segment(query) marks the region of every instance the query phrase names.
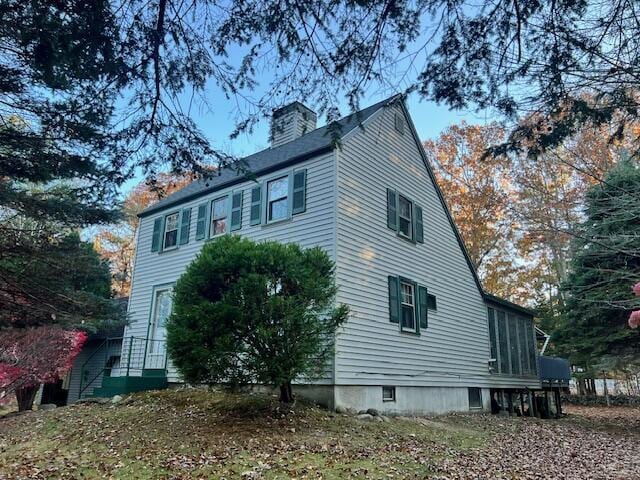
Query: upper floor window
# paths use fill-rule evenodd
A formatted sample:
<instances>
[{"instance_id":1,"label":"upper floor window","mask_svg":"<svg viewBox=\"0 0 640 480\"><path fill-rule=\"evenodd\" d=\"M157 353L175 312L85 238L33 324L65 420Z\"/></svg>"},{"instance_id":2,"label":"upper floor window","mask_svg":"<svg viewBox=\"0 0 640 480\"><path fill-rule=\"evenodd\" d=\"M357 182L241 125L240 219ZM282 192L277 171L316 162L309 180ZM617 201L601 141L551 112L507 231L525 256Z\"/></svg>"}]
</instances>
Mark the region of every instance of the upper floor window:
<instances>
[{"instance_id":1,"label":"upper floor window","mask_svg":"<svg viewBox=\"0 0 640 480\"><path fill-rule=\"evenodd\" d=\"M227 233L228 204L228 197L226 196L212 201L211 216L210 237L221 235Z\"/></svg>"},{"instance_id":2,"label":"upper floor window","mask_svg":"<svg viewBox=\"0 0 640 480\"><path fill-rule=\"evenodd\" d=\"M397 232L399 236L415 243L424 243L424 232L422 208L411 200L392 189L387 189L387 223L388 227Z\"/></svg>"},{"instance_id":3,"label":"upper floor window","mask_svg":"<svg viewBox=\"0 0 640 480\"><path fill-rule=\"evenodd\" d=\"M289 177L285 176L268 182L267 187L267 222L283 219L289 217Z\"/></svg>"},{"instance_id":4,"label":"upper floor window","mask_svg":"<svg viewBox=\"0 0 640 480\"><path fill-rule=\"evenodd\" d=\"M163 249L168 249L177 246L178 238L179 213L177 212L167 215L165 218L165 224L163 240Z\"/></svg>"},{"instance_id":5,"label":"upper floor window","mask_svg":"<svg viewBox=\"0 0 640 480\"><path fill-rule=\"evenodd\" d=\"M399 209L398 213L399 223L399 234L409 239L413 239L412 209L412 204L409 200L404 197L400 195L399 198Z\"/></svg>"}]
</instances>

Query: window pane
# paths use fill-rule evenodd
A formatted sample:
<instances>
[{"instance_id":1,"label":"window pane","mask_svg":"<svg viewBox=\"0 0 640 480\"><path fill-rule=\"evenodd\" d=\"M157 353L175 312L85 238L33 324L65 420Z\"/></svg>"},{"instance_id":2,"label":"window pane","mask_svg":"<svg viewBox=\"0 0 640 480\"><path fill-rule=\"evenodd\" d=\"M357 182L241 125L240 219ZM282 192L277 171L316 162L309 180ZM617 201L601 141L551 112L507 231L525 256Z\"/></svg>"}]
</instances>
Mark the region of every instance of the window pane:
<instances>
[{"instance_id":1,"label":"window pane","mask_svg":"<svg viewBox=\"0 0 640 480\"><path fill-rule=\"evenodd\" d=\"M507 336L508 336L507 324L506 321L505 314L502 310L497 312L498 320L499 350L500 350L500 372L504 374L510 373L509 353Z\"/></svg>"},{"instance_id":2,"label":"window pane","mask_svg":"<svg viewBox=\"0 0 640 480\"><path fill-rule=\"evenodd\" d=\"M172 214L167 216L166 219L165 232L167 232L171 230L174 230L178 228L178 214L176 213L177 214Z\"/></svg>"},{"instance_id":3,"label":"window pane","mask_svg":"<svg viewBox=\"0 0 640 480\"><path fill-rule=\"evenodd\" d=\"M214 201L212 209L212 219L216 220L217 219L226 218L228 213L227 202L227 197L220 199Z\"/></svg>"},{"instance_id":4,"label":"window pane","mask_svg":"<svg viewBox=\"0 0 640 480\"><path fill-rule=\"evenodd\" d=\"M407 219L411 219L411 204L408 200L401 196L399 198L399 215Z\"/></svg>"},{"instance_id":5,"label":"window pane","mask_svg":"<svg viewBox=\"0 0 640 480\"><path fill-rule=\"evenodd\" d=\"M212 236L220 235L226 233L227 220L225 219L218 220L214 220L212 224Z\"/></svg>"},{"instance_id":6,"label":"window pane","mask_svg":"<svg viewBox=\"0 0 640 480\"><path fill-rule=\"evenodd\" d=\"M288 216L288 198L283 198L285 199L275 201L269 203L269 220L275 220L285 218Z\"/></svg>"},{"instance_id":7,"label":"window pane","mask_svg":"<svg viewBox=\"0 0 640 480\"><path fill-rule=\"evenodd\" d=\"M495 361L489 363L490 372L494 373L498 371L497 356L497 339L495 321L495 310L489 307L488 312L489 325L490 343L490 355L492 359L495 359Z\"/></svg>"},{"instance_id":8,"label":"window pane","mask_svg":"<svg viewBox=\"0 0 640 480\"><path fill-rule=\"evenodd\" d=\"M400 233L406 236L407 237L411 237L412 235L412 225L410 221L403 218L400 218L399 226L400 230Z\"/></svg>"},{"instance_id":9,"label":"window pane","mask_svg":"<svg viewBox=\"0 0 640 480\"><path fill-rule=\"evenodd\" d=\"M415 322L414 311L415 313L414 307L403 304L402 307L402 326L404 329L415 330Z\"/></svg>"},{"instance_id":10,"label":"window pane","mask_svg":"<svg viewBox=\"0 0 640 480\"><path fill-rule=\"evenodd\" d=\"M512 374L517 375L521 373L519 360L520 360L519 348L518 341L519 343L518 334L518 325L517 318L510 314L508 323L509 327L509 336L511 356L511 368Z\"/></svg>"},{"instance_id":11,"label":"window pane","mask_svg":"<svg viewBox=\"0 0 640 480\"><path fill-rule=\"evenodd\" d=\"M524 318L518 318L519 328L519 334L520 354L520 358L522 369L522 373L530 373L531 371L528 352L527 341L526 326L527 320Z\"/></svg>"},{"instance_id":12,"label":"window pane","mask_svg":"<svg viewBox=\"0 0 640 480\"><path fill-rule=\"evenodd\" d=\"M282 178L269 182L268 187L268 200L270 201L280 199L288 196L288 177L282 177Z\"/></svg>"},{"instance_id":13,"label":"window pane","mask_svg":"<svg viewBox=\"0 0 640 480\"><path fill-rule=\"evenodd\" d=\"M173 229L175 230L169 231L165 234L164 248L174 247L177 243L177 230Z\"/></svg>"},{"instance_id":14,"label":"window pane","mask_svg":"<svg viewBox=\"0 0 640 480\"><path fill-rule=\"evenodd\" d=\"M470 387L468 388L469 408L482 408L481 388Z\"/></svg>"},{"instance_id":15,"label":"window pane","mask_svg":"<svg viewBox=\"0 0 640 480\"><path fill-rule=\"evenodd\" d=\"M409 284L401 283L402 304L403 303L412 306L414 305L413 290L413 286Z\"/></svg>"}]
</instances>

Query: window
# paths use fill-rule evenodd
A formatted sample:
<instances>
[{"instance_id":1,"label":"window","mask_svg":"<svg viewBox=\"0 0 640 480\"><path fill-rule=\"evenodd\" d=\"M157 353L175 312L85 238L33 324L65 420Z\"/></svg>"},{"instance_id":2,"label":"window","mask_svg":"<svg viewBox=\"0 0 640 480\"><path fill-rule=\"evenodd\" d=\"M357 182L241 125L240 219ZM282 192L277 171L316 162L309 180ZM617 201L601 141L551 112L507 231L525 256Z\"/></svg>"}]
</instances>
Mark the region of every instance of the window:
<instances>
[{"instance_id":1,"label":"window","mask_svg":"<svg viewBox=\"0 0 640 480\"><path fill-rule=\"evenodd\" d=\"M401 325L403 330L416 331L415 312L415 292L414 285L409 283L402 282L400 283L401 291L401 317L402 321Z\"/></svg>"},{"instance_id":2,"label":"window","mask_svg":"<svg viewBox=\"0 0 640 480\"><path fill-rule=\"evenodd\" d=\"M412 203L407 199L402 196L399 196L399 208L398 212L399 222L399 234L409 239L413 239L412 212Z\"/></svg>"},{"instance_id":3,"label":"window","mask_svg":"<svg viewBox=\"0 0 640 480\"><path fill-rule=\"evenodd\" d=\"M469 387L468 389L469 409L483 409L482 400L481 389L474 387Z\"/></svg>"},{"instance_id":4,"label":"window","mask_svg":"<svg viewBox=\"0 0 640 480\"><path fill-rule=\"evenodd\" d=\"M165 216L164 240L163 249L167 249L172 248L177 246L178 236L178 228L179 214L178 212Z\"/></svg>"},{"instance_id":5,"label":"window","mask_svg":"<svg viewBox=\"0 0 640 480\"><path fill-rule=\"evenodd\" d=\"M395 387L386 386L382 386L382 398L384 402L392 402L396 400L396 392Z\"/></svg>"},{"instance_id":6,"label":"window","mask_svg":"<svg viewBox=\"0 0 640 480\"><path fill-rule=\"evenodd\" d=\"M170 288L166 288L155 292L151 321L149 328L149 342L148 349L149 354L156 354L162 352L164 347L163 343L166 337L165 323L171 313L172 307L172 292Z\"/></svg>"},{"instance_id":7,"label":"window","mask_svg":"<svg viewBox=\"0 0 640 480\"><path fill-rule=\"evenodd\" d=\"M211 215L210 237L214 237L226 233L227 231L228 203L228 198L227 196L217 199L212 202Z\"/></svg>"},{"instance_id":8,"label":"window","mask_svg":"<svg viewBox=\"0 0 640 480\"><path fill-rule=\"evenodd\" d=\"M404 134L404 128L405 126L404 117L401 113L397 113L395 114L394 123L395 128L400 134Z\"/></svg>"},{"instance_id":9,"label":"window","mask_svg":"<svg viewBox=\"0 0 640 480\"><path fill-rule=\"evenodd\" d=\"M489 363L489 372L510 375L529 375L536 374L537 369L536 360L537 356L534 338L533 324L532 319L490 307L488 311L488 320L490 344L490 354L493 361Z\"/></svg>"},{"instance_id":10,"label":"window","mask_svg":"<svg viewBox=\"0 0 640 480\"><path fill-rule=\"evenodd\" d=\"M511 370L512 374L517 375L521 374L520 364L520 360L518 340L518 324L517 319L514 315L509 315L508 319L510 354Z\"/></svg>"},{"instance_id":11,"label":"window","mask_svg":"<svg viewBox=\"0 0 640 480\"><path fill-rule=\"evenodd\" d=\"M420 206L406 197L401 195L395 190L387 188L387 227L395 231L397 235L414 243L424 243L424 231L423 212Z\"/></svg>"},{"instance_id":12,"label":"window","mask_svg":"<svg viewBox=\"0 0 640 480\"><path fill-rule=\"evenodd\" d=\"M489 326L490 344L489 373L498 373L498 358L497 339L497 335L495 323L495 311L493 308L489 308L488 311Z\"/></svg>"},{"instance_id":13,"label":"window","mask_svg":"<svg viewBox=\"0 0 640 480\"><path fill-rule=\"evenodd\" d=\"M505 312L501 311L497 311L498 321L498 333L499 343L500 365L500 373L507 374L511 373L510 368L508 335L507 322Z\"/></svg>"},{"instance_id":14,"label":"window","mask_svg":"<svg viewBox=\"0 0 640 480\"><path fill-rule=\"evenodd\" d=\"M267 187L267 222L287 218L289 213L289 201L288 197L289 191L289 177L285 176L268 182Z\"/></svg>"}]
</instances>

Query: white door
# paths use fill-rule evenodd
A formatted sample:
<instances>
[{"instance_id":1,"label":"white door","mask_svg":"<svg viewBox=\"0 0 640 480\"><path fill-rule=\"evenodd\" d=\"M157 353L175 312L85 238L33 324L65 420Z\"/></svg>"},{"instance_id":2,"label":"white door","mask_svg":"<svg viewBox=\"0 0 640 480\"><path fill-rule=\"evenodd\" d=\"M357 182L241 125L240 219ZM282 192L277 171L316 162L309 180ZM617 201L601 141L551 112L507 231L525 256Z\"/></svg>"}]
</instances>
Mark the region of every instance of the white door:
<instances>
[{"instance_id":1,"label":"white door","mask_svg":"<svg viewBox=\"0 0 640 480\"><path fill-rule=\"evenodd\" d=\"M145 364L145 369L160 369L165 368L166 358L166 334L165 323L171 313L172 305L172 290L169 288L155 291L153 308L147 343L147 356Z\"/></svg>"}]
</instances>

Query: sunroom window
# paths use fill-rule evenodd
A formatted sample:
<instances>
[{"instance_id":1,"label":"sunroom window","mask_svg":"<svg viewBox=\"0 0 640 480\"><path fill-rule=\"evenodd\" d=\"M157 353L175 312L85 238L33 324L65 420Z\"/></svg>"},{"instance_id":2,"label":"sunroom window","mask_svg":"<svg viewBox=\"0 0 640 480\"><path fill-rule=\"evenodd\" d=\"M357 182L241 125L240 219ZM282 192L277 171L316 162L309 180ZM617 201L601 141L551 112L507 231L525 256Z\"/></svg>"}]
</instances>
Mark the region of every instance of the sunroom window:
<instances>
[{"instance_id":1,"label":"sunroom window","mask_svg":"<svg viewBox=\"0 0 640 480\"><path fill-rule=\"evenodd\" d=\"M217 199L212 202L212 209L210 233L210 237L214 237L223 234L227 232L228 201L228 197L227 196Z\"/></svg>"},{"instance_id":2,"label":"sunroom window","mask_svg":"<svg viewBox=\"0 0 640 480\"><path fill-rule=\"evenodd\" d=\"M172 248L177 245L178 233L178 224L179 214L177 212L166 216L165 220L164 239L163 248L166 249Z\"/></svg>"},{"instance_id":3,"label":"sunroom window","mask_svg":"<svg viewBox=\"0 0 640 480\"><path fill-rule=\"evenodd\" d=\"M399 221L399 234L409 239L413 239L412 214L412 205L410 201L402 196L399 196L399 204L398 202L399 209L398 213Z\"/></svg>"},{"instance_id":4,"label":"sunroom window","mask_svg":"<svg viewBox=\"0 0 640 480\"><path fill-rule=\"evenodd\" d=\"M289 214L289 177L285 176L268 182L267 187L267 221L273 221L287 218Z\"/></svg>"},{"instance_id":5,"label":"sunroom window","mask_svg":"<svg viewBox=\"0 0 640 480\"><path fill-rule=\"evenodd\" d=\"M402 330L416 331L415 312L415 294L414 285L408 283L400 282L401 294L401 304L402 326Z\"/></svg>"}]
</instances>

